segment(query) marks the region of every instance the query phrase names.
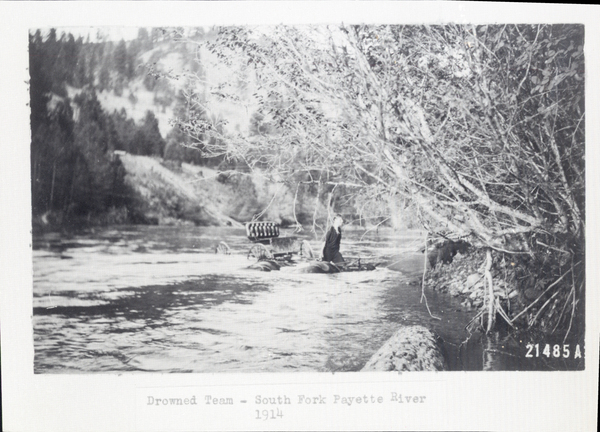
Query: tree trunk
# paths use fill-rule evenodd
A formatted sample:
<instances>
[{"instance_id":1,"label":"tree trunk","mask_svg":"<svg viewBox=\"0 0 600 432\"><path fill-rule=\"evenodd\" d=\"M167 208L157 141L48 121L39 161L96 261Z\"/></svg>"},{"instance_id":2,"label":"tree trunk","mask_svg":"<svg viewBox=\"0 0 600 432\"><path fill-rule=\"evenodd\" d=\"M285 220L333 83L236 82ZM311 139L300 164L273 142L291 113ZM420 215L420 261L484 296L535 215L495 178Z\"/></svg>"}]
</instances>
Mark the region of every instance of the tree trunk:
<instances>
[{"instance_id":1,"label":"tree trunk","mask_svg":"<svg viewBox=\"0 0 600 432\"><path fill-rule=\"evenodd\" d=\"M493 282L491 272L492 260L491 249L488 248L486 252L486 261L485 270L484 274L487 282L488 288L488 315L487 332L490 332L494 324L495 318L494 302L495 302L493 287Z\"/></svg>"},{"instance_id":2,"label":"tree trunk","mask_svg":"<svg viewBox=\"0 0 600 432\"><path fill-rule=\"evenodd\" d=\"M53 206L53 199L55 182L56 164L56 160L53 165L53 170L51 187L51 191L50 195L49 206L48 210L51 210Z\"/></svg>"}]
</instances>

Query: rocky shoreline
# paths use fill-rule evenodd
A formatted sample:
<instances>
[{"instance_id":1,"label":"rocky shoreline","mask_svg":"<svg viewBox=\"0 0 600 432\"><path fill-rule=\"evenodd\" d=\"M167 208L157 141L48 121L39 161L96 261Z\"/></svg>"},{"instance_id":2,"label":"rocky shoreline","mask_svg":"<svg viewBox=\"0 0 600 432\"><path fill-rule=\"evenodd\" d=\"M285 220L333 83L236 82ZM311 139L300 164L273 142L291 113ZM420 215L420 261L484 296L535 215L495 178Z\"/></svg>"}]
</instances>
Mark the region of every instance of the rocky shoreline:
<instances>
[{"instance_id":1,"label":"rocky shoreline","mask_svg":"<svg viewBox=\"0 0 600 432\"><path fill-rule=\"evenodd\" d=\"M487 295L484 278L485 260L485 253L480 249L462 254L458 253L450 264L439 263L432 269L428 269L425 279L426 287L463 299L462 305L469 309L477 309L483 306ZM493 285L495 297L504 300L510 300L515 298L520 294L509 280L508 270L505 279L500 278L497 269L493 275Z\"/></svg>"},{"instance_id":2,"label":"rocky shoreline","mask_svg":"<svg viewBox=\"0 0 600 432\"><path fill-rule=\"evenodd\" d=\"M425 277L415 275L414 283L425 283L425 290L433 290L457 298L465 309L472 310L473 317L481 316L487 312L488 302L488 287L485 279L486 251L470 247L459 252L448 260L431 260L432 254L439 256L438 250L431 250L427 260ZM363 371L436 371L447 370L448 364L443 340L431 329L421 326L406 326L399 329L370 359L364 366ZM516 288L514 263L503 260L495 263L490 270L495 298L506 312L520 310L533 293L521 293ZM416 257L411 261L415 265ZM421 260L426 259L422 255Z\"/></svg>"}]
</instances>

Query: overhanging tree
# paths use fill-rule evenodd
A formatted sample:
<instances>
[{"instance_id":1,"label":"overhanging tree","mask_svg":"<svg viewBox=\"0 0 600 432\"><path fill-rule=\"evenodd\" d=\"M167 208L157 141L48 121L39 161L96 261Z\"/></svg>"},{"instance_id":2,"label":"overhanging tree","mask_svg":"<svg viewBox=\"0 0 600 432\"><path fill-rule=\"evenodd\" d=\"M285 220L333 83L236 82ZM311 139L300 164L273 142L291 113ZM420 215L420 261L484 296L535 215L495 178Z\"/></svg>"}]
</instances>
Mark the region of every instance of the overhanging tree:
<instances>
[{"instance_id":1,"label":"overhanging tree","mask_svg":"<svg viewBox=\"0 0 600 432\"><path fill-rule=\"evenodd\" d=\"M472 26L436 26L271 27L267 28L233 27L219 29L217 37L203 44L237 75L250 77L256 91L249 102L272 127L269 134L250 136L228 132L204 119L179 119L180 126L191 135L219 137L204 144L208 155L226 155L270 172L274 178L299 180L299 173L320 184L343 185L360 194L398 196L412 203L427 230L467 235L478 245L507 256L545 287L531 306L529 324L539 319L556 326L582 314L584 283L585 216L584 151L584 90L583 27L574 25L516 25ZM239 96L221 85L210 93L213 97L239 101ZM489 313L491 325L497 303L490 288ZM565 303L571 304L570 315L560 308ZM521 315L506 318L512 324Z\"/></svg>"}]
</instances>

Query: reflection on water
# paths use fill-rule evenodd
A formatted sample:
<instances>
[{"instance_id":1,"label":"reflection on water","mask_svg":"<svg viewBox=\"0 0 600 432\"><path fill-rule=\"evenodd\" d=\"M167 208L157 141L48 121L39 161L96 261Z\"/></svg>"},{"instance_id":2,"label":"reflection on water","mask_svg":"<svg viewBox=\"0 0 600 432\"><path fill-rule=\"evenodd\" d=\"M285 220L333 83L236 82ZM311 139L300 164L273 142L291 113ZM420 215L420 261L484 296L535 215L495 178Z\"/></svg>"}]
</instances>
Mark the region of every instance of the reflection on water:
<instances>
[{"instance_id":1,"label":"reflection on water","mask_svg":"<svg viewBox=\"0 0 600 432\"><path fill-rule=\"evenodd\" d=\"M420 300L420 285L409 282L422 270L422 254L415 253L422 238L417 232L367 234L346 231L342 250L345 254L390 263L401 257L394 265L402 271L391 270L382 265L376 271L335 274L294 274L290 268L264 273L247 270L246 254L250 246L243 230L189 227L140 227L124 226L71 236L45 235L34 238L34 336L36 373L56 373L138 371L181 372L324 371L358 371L368 359L402 324L422 324L434 328L447 342L447 347L452 369L482 369L481 344L459 347L467 335L463 330L472 313L463 310L455 300L428 291L429 309L442 320L433 320ZM232 247L233 255L214 255L214 245L223 239ZM315 250L321 242L307 236Z\"/></svg>"}]
</instances>

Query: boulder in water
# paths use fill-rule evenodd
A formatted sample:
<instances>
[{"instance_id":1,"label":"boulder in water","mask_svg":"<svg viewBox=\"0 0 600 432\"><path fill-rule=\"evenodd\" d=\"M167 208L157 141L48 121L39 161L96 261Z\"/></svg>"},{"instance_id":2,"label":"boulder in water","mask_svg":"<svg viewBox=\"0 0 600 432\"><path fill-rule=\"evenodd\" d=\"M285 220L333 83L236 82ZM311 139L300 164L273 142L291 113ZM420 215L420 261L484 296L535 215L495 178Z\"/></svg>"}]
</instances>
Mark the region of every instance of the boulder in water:
<instances>
[{"instance_id":1,"label":"boulder in water","mask_svg":"<svg viewBox=\"0 0 600 432\"><path fill-rule=\"evenodd\" d=\"M457 253L465 254L469 250L470 244L463 240L454 241L448 240L443 243L437 245L434 249L429 251L428 256L429 264L433 269L437 263L449 264L453 262L453 259Z\"/></svg>"},{"instance_id":2,"label":"boulder in water","mask_svg":"<svg viewBox=\"0 0 600 432\"><path fill-rule=\"evenodd\" d=\"M447 364L443 354L443 347L441 339L434 333L430 330L422 326L415 325L403 327L394 334L370 359L361 370L364 371L442 371L447 369Z\"/></svg>"}]
</instances>

